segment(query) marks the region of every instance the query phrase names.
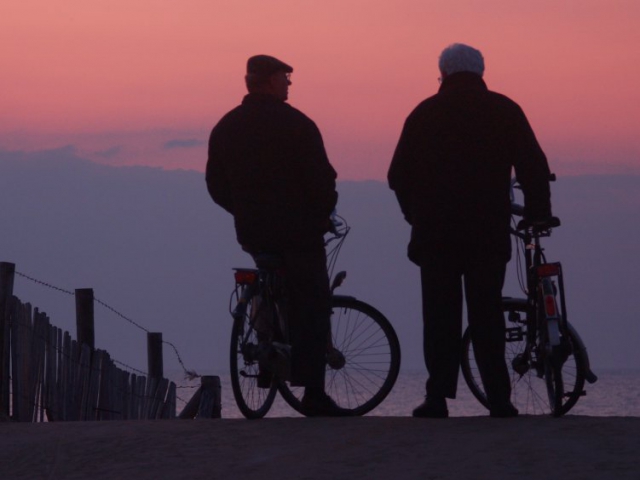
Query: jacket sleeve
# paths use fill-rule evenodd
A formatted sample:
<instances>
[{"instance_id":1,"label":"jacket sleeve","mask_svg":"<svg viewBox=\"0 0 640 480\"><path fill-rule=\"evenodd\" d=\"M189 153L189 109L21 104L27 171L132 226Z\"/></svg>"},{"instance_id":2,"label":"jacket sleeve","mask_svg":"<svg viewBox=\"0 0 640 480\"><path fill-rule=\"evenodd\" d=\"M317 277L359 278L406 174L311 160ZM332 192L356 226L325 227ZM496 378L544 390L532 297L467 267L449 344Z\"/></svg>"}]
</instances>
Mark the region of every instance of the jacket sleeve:
<instances>
[{"instance_id":1,"label":"jacket sleeve","mask_svg":"<svg viewBox=\"0 0 640 480\"><path fill-rule=\"evenodd\" d=\"M391 162L387 177L390 189L394 191L398 202L405 219L409 224L412 224L411 202L411 166L413 155L412 139L410 117L405 123Z\"/></svg>"},{"instance_id":2,"label":"jacket sleeve","mask_svg":"<svg viewBox=\"0 0 640 480\"><path fill-rule=\"evenodd\" d=\"M233 204L229 181L225 166L226 161L224 143L215 127L212 132L209 140L208 155L205 178L208 191L214 202L219 205L227 211L233 214Z\"/></svg>"},{"instance_id":3,"label":"jacket sleeve","mask_svg":"<svg viewBox=\"0 0 640 480\"><path fill-rule=\"evenodd\" d=\"M515 147L514 166L516 177L522 188L525 202L525 209L524 216L529 220L543 220L551 216L550 188L549 183L551 175L546 158L524 113L518 106L517 127L514 135Z\"/></svg>"},{"instance_id":4,"label":"jacket sleeve","mask_svg":"<svg viewBox=\"0 0 640 480\"><path fill-rule=\"evenodd\" d=\"M309 208L316 212L321 218L326 218L328 223L329 216L336 206L337 202L338 194L336 190L336 180L337 176L336 172L330 163L326 152L321 134L316 124L310 121L309 126L307 147L309 150L306 156L310 160L307 171L306 192L309 202Z\"/></svg>"}]
</instances>

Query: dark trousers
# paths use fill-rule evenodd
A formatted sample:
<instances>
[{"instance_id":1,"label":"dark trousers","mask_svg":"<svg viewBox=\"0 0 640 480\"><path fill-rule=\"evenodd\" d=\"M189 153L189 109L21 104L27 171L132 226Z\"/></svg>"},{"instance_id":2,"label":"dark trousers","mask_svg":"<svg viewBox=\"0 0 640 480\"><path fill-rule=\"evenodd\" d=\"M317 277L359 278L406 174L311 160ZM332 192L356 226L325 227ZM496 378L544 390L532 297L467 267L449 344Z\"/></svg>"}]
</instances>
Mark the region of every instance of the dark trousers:
<instances>
[{"instance_id":1,"label":"dark trousers","mask_svg":"<svg viewBox=\"0 0 640 480\"><path fill-rule=\"evenodd\" d=\"M326 359L326 353L330 332L331 295L326 263L326 256L324 247L307 252L287 252L283 254L287 297L287 312L290 329L290 338L292 346L292 362L291 381L292 385L310 387L324 390L324 382Z\"/></svg>"},{"instance_id":2,"label":"dark trousers","mask_svg":"<svg viewBox=\"0 0 640 480\"><path fill-rule=\"evenodd\" d=\"M489 402L495 404L507 402L510 396L510 380L504 356L505 350L505 323L501 305L502 290L507 264L501 260L483 258L479 255L464 259L464 254L455 258L439 259L421 267L421 273L424 331L423 343L425 362L429 375L426 385L427 396L455 398L456 394L461 351L463 293L466 299L468 321L471 332L475 357Z\"/></svg>"}]
</instances>

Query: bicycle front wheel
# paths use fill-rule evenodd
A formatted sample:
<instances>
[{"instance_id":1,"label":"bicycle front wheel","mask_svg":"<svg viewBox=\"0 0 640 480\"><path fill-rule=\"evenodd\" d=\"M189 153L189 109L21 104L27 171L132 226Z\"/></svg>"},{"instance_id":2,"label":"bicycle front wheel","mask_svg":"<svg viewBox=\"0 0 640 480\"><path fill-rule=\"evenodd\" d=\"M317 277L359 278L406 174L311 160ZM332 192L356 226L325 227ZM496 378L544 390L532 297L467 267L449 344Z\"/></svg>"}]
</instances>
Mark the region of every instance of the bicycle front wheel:
<instances>
[{"instance_id":1,"label":"bicycle front wheel","mask_svg":"<svg viewBox=\"0 0 640 480\"><path fill-rule=\"evenodd\" d=\"M242 316L235 319L233 324L231 340L230 357L230 369L232 390L239 409L244 416L249 419L258 419L264 417L271 407L277 393L277 383L273 375L260 371L258 357L260 349L256 330L251 327L250 316L252 299L248 303L247 307Z\"/></svg>"},{"instance_id":2,"label":"bicycle front wheel","mask_svg":"<svg viewBox=\"0 0 640 480\"><path fill-rule=\"evenodd\" d=\"M545 355L544 364L544 373L549 403L552 415L556 416L560 416L564 413L563 409L564 389L564 384L562 372L561 357L561 347L555 347L550 355Z\"/></svg>"},{"instance_id":3,"label":"bicycle front wheel","mask_svg":"<svg viewBox=\"0 0 640 480\"><path fill-rule=\"evenodd\" d=\"M390 392L398 376L401 358L399 341L392 326L385 316L373 307L352 297L344 296L333 296L332 301L331 331L332 339L332 348L328 355L325 380L326 393L330 395L337 405L352 415L356 416L368 413L382 402ZM301 402L304 387L292 387L283 381L278 388L286 402L297 411L304 414Z\"/></svg>"},{"instance_id":4,"label":"bicycle front wheel","mask_svg":"<svg viewBox=\"0 0 640 480\"><path fill-rule=\"evenodd\" d=\"M579 346L579 342L569 328L557 354L558 362L555 370L544 363L543 356L536 348L529 352L526 351L527 339L527 328L525 319L525 303L521 306L505 305L504 310L507 319L505 358L511 379L511 401L521 414L530 414L534 415L551 414L558 416L565 414L574 406L582 394L585 380L585 361L583 351ZM483 406L489 408L488 402L476 362L473 350L470 332L468 327L463 336L462 344L461 365L463 376L472 393Z\"/></svg>"}]
</instances>

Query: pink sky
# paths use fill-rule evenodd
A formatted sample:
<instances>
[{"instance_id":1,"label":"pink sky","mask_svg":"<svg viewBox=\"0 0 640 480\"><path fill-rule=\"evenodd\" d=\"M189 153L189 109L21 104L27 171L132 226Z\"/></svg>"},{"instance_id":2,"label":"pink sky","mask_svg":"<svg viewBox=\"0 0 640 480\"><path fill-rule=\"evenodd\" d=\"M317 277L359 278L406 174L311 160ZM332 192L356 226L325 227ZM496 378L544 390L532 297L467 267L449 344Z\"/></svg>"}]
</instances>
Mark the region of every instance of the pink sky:
<instances>
[{"instance_id":1,"label":"pink sky","mask_svg":"<svg viewBox=\"0 0 640 480\"><path fill-rule=\"evenodd\" d=\"M259 53L273 54L295 67L289 102L313 118L323 133L327 151L341 179L384 179L404 119L417 103L437 90L437 57L444 46L457 41L470 44L482 50L486 63L485 79L490 88L510 96L523 107L555 171L562 174L616 172L640 173L640 137L638 126L640 104L640 2L636 0L535 0L444 0L386 1L364 0L272 0L268 1L170 0L25 0L5 3L0 10L0 149L28 151L74 145L81 156L113 165L143 165L204 170L208 133L221 115L238 104L244 94L243 74L247 57Z\"/></svg>"}]
</instances>

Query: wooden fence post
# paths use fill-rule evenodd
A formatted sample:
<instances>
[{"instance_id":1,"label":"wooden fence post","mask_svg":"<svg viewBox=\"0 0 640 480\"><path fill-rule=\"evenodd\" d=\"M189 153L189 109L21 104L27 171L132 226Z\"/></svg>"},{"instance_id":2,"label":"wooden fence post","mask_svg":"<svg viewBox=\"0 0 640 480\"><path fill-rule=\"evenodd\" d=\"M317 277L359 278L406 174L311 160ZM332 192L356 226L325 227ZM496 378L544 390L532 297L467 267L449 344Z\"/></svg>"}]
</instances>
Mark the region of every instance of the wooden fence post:
<instances>
[{"instance_id":1,"label":"wooden fence post","mask_svg":"<svg viewBox=\"0 0 640 480\"><path fill-rule=\"evenodd\" d=\"M217 376L203 376L201 379L201 397L198 412L198 418L202 419L209 418L221 418L221 391L220 378Z\"/></svg>"},{"instance_id":2,"label":"wooden fence post","mask_svg":"<svg viewBox=\"0 0 640 480\"><path fill-rule=\"evenodd\" d=\"M76 311L77 340L80 345L85 344L89 346L93 352L95 348L94 311L94 296L93 289L89 288L75 289Z\"/></svg>"},{"instance_id":3,"label":"wooden fence post","mask_svg":"<svg viewBox=\"0 0 640 480\"><path fill-rule=\"evenodd\" d=\"M192 419L197 418L201 419L216 418L221 418L221 395L220 378L217 376L201 376L201 385L184 407L182 411L178 416L179 419Z\"/></svg>"},{"instance_id":4,"label":"wooden fence post","mask_svg":"<svg viewBox=\"0 0 640 480\"><path fill-rule=\"evenodd\" d=\"M7 262L0 262L0 420L9 419L9 315L13 293L15 269L15 264Z\"/></svg>"},{"instance_id":5,"label":"wooden fence post","mask_svg":"<svg viewBox=\"0 0 640 480\"><path fill-rule=\"evenodd\" d=\"M183 409L178 416L179 419L194 419L198 413L199 407L201 401L202 393L202 386L200 386L191 398L183 408Z\"/></svg>"},{"instance_id":6,"label":"wooden fence post","mask_svg":"<svg viewBox=\"0 0 640 480\"><path fill-rule=\"evenodd\" d=\"M147 335L148 359L148 371L149 377L159 379L163 378L163 364L162 341L162 333L156 332L148 332Z\"/></svg>"}]
</instances>

